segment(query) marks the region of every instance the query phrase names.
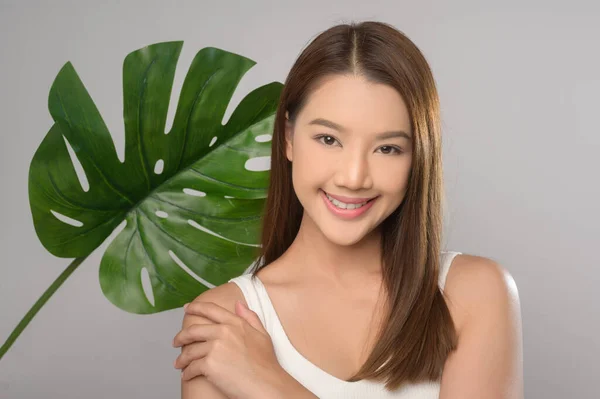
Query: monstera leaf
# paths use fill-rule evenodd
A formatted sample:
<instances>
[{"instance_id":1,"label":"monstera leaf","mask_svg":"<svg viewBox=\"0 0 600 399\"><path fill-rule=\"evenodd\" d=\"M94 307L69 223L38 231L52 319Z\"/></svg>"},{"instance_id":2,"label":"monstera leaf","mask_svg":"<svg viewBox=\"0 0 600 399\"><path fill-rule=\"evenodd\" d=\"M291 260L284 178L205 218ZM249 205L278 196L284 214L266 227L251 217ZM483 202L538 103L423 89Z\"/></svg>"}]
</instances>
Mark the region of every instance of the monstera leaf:
<instances>
[{"instance_id":1,"label":"monstera leaf","mask_svg":"<svg viewBox=\"0 0 600 399\"><path fill-rule=\"evenodd\" d=\"M90 96L70 63L60 70L50 90L49 107L54 123L33 157L29 175L29 197L35 230L43 246L55 256L75 259L27 314L0 350L0 358L41 307L83 260L119 226L125 224L103 255L100 266L100 282L103 293L113 304L128 312L146 314L176 308L190 301L202 292L244 272L254 262L259 242L260 219L269 179L270 140L281 83L274 82L254 90L242 100L226 123L222 121L232 95L242 77L256 63L250 59L215 48L204 48L197 53L185 78L171 130L165 132L167 114L176 66L183 42L168 42L151 45L129 54L124 61L123 72L125 139L124 162L120 161L110 134Z\"/></svg>"}]
</instances>

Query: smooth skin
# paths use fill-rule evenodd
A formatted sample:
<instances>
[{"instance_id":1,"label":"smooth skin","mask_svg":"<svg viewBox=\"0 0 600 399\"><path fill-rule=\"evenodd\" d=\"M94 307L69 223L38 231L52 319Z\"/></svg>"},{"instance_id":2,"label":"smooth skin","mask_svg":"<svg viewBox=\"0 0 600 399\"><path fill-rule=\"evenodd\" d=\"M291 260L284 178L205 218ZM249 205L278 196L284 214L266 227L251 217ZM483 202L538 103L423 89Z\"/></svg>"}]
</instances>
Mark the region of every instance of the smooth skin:
<instances>
[{"instance_id":1,"label":"smooth skin","mask_svg":"<svg viewBox=\"0 0 600 399\"><path fill-rule=\"evenodd\" d=\"M406 192L411 165L412 136L407 108L401 96L389 86L367 82L364 78L352 75L330 77L312 93L303 110L298 114L295 127L288 123L286 156L292 162L294 189L305 210L298 236L281 257L261 270L258 275L265 286L290 341L305 358L335 378L345 380L358 370L372 349L385 304L385 296L381 289L380 239L379 224L401 204ZM444 293L459 336L458 347L447 359L441 381L440 399L523 399L522 334L519 297L515 282L506 269L490 259L459 254L454 260L447 277ZM188 305L176 346L185 345L174 367L186 369L182 385L182 399L227 398L208 378L190 366L202 360L202 355L192 354L204 338L193 332L194 325L218 323ZM227 283L204 292L192 303L215 303L241 323L251 324L252 315L236 307L236 301L246 302L238 285ZM282 369L274 365L271 377L262 375L254 380L269 397L315 397ZM323 201L321 190L338 196L377 198L371 209L356 219L347 220L334 216ZM241 374L228 375L230 385L246 380L249 376ZM257 362L269 357L269 345L264 345L265 350L254 355ZM377 138L383 132L405 132L409 137L399 135ZM243 398L262 397L251 392Z\"/></svg>"}]
</instances>

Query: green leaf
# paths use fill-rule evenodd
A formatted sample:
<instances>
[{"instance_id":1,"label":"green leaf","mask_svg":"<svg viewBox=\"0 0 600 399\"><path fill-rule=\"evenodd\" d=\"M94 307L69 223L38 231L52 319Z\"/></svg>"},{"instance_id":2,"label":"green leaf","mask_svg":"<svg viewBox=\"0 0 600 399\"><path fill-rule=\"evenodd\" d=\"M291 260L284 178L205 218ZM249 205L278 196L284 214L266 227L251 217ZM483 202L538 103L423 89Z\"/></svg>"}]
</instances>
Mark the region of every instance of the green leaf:
<instances>
[{"instance_id":1,"label":"green leaf","mask_svg":"<svg viewBox=\"0 0 600 399\"><path fill-rule=\"evenodd\" d=\"M255 260L259 243L260 220L269 181L270 137L282 83L274 82L255 89L242 100L224 126L222 120L233 93L242 77L256 63L248 58L215 48L204 48L197 53L185 78L171 130L165 135L166 119L176 66L183 42L156 43L126 56L123 69L125 139L125 160L120 162L111 135L93 101L70 63L65 64L58 74L50 90L49 107L54 123L34 155L29 172L29 198L36 233L44 247L55 256L69 258L86 257L123 223L124 227L106 249L100 265L100 285L106 297L118 307L132 313L153 313L178 307L191 300L204 291L244 272ZM69 146L84 172L89 188L80 182L69 151ZM253 165L262 158L266 170L256 170ZM147 278L151 291L143 282Z\"/></svg>"}]
</instances>

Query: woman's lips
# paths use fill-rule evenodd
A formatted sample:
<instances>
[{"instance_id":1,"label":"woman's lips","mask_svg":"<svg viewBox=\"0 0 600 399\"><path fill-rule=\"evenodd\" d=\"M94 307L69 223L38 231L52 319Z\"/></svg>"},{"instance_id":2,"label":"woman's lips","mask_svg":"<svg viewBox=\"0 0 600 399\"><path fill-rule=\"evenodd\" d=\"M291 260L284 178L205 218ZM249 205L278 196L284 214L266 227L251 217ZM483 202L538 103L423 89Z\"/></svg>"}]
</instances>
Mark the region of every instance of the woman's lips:
<instances>
[{"instance_id":1,"label":"woman's lips","mask_svg":"<svg viewBox=\"0 0 600 399\"><path fill-rule=\"evenodd\" d=\"M326 192L326 194L335 199L341 202L348 204L357 204L369 201L370 200L375 198L376 197L359 198L334 195Z\"/></svg>"},{"instance_id":2,"label":"woman's lips","mask_svg":"<svg viewBox=\"0 0 600 399\"><path fill-rule=\"evenodd\" d=\"M344 219L353 219L363 214L372 207L378 197L373 198L357 199L361 201L348 203L360 203L368 201L366 204L358 208L352 209L343 209L336 206L327 198L327 194L322 190L320 190L320 195L323 199L328 209L336 216L340 217ZM336 195L332 197L337 199Z\"/></svg>"}]
</instances>

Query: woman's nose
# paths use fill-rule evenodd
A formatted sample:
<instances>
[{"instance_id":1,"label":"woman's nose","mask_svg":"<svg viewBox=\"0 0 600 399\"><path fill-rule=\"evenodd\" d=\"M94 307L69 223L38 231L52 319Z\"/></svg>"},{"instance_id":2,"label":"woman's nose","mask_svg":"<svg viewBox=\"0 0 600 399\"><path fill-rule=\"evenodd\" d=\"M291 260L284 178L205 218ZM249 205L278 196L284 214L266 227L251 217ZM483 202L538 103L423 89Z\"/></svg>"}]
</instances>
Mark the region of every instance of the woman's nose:
<instances>
[{"instance_id":1,"label":"woman's nose","mask_svg":"<svg viewBox=\"0 0 600 399\"><path fill-rule=\"evenodd\" d=\"M366 155L358 151L352 152L348 151L341 156L340 160L334 181L336 185L345 187L351 190L371 189L372 185L372 181L368 159Z\"/></svg>"}]
</instances>

